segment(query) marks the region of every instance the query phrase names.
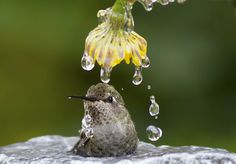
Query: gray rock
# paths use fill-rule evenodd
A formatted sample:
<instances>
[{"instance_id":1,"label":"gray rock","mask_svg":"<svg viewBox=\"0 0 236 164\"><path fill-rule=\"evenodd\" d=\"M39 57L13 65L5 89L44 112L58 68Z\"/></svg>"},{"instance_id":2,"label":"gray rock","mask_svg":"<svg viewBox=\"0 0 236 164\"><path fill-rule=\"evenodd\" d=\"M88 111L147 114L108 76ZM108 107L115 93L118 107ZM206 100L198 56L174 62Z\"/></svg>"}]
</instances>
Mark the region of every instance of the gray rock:
<instances>
[{"instance_id":1,"label":"gray rock","mask_svg":"<svg viewBox=\"0 0 236 164\"><path fill-rule=\"evenodd\" d=\"M227 151L222 149L217 149L204 147L192 146L173 147L169 146L164 146L156 147L150 144L142 142L139 143L138 148L135 154L121 157L97 158L86 158L79 156L74 155L67 153L79 139L76 137L48 136L44 136L35 138L23 143L19 143L11 145L4 147L0 147L0 164L36 164L40 163L45 164L61 164L59 163L68 164L92 164L96 163L103 164L114 164L112 163L121 164L161 164L208 164L212 163L217 164L236 164L236 154Z\"/></svg>"}]
</instances>

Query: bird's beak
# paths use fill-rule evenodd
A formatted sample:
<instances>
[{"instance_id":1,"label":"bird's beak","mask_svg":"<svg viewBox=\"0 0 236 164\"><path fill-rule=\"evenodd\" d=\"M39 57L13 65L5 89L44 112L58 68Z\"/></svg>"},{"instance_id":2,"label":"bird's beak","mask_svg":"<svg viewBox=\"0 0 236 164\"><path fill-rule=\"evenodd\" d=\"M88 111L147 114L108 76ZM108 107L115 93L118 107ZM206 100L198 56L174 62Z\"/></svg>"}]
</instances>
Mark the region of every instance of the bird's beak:
<instances>
[{"instance_id":1,"label":"bird's beak","mask_svg":"<svg viewBox=\"0 0 236 164\"><path fill-rule=\"evenodd\" d=\"M95 101L99 101L94 97L89 97L83 96L79 96L75 95L77 96L69 96L68 99L80 99L88 101L90 101L94 102Z\"/></svg>"}]
</instances>

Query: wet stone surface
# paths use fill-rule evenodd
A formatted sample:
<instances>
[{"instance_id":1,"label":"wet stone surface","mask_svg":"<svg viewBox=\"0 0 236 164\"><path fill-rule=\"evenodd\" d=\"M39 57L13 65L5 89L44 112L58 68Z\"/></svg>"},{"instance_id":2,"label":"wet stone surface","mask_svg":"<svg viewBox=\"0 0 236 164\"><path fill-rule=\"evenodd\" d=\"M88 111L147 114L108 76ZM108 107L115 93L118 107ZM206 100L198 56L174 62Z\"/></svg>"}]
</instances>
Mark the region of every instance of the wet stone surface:
<instances>
[{"instance_id":1,"label":"wet stone surface","mask_svg":"<svg viewBox=\"0 0 236 164\"><path fill-rule=\"evenodd\" d=\"M150 144L142 142L139 143L138 148L135 154L121 157L97 158L85 158L80 156L76 156L69 153L67 153L73 146L79 138L75 137L49 136L40 137L34 138L26 142L13 144L8 146L0 147L0 164L9 164L7 163L16 164L36 164L40 163L47 164L61 164L59 163L68 164L81 164L79 163L93 164L97 163L102 164L111 164L115 163L120 164L167 164L171 163L178 164L192 164L190 163L199 164L207 164L211 163L216 164L232 164L236 163L236 154L227 151L222 149L217 149L204 147L192 146L173 147L169 146L164 146L156 147Z\"/></svg>"}]
</instances>

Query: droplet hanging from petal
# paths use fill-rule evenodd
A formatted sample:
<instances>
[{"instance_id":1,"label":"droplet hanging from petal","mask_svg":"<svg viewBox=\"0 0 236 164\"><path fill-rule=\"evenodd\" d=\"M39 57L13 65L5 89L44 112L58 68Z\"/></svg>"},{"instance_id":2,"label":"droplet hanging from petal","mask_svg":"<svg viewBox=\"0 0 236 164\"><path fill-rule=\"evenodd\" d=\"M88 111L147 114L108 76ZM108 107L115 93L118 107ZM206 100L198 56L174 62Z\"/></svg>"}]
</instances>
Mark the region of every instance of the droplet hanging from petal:
<instances>
[{"instance_id":1,"label":"droplet hanging from petal","mask_svg":"<svg viewBox=\"0 0 236 164\"><path fill-rule=\"evenodd\" d=\"M148 57L147 56L143 59L142 60L142 67L144 68L148 68L150 65L150 61Z\"/></svg>"},{"instance_id":2,"label":"droplet hanging from petal","mask_svg":"<svg viewBox=\"0 0 236 164\"><path fill-rule=\"evenodd\" d=\"M141 84L143 80L142 71L142 67L137 67L136 66L135 71L132 82L133 82L134 85L140 85Z\"/></svg>"},{"instance_id":3,"label":"droplet hanging from petal","mask_svg":"<svg viewBox=\"0 0 236 164\"><path fill-rule=\"evenodd\" d=\"M85 51L81 60L81 65L84 70L89 71L93 69L95 65L94 62L93 58L89 56Z\"/></svg>"},{"instance_id":4,"label":"droplet hanging from petal","mask_svg":"<svg viewBox=\"0 0 236 164\"><path fill-rule=\"evenodd\" d=\"M112 67L101 67L100 74L100 78L103 83L109 83L112 70Z\"/></svg>"}]
</instances>

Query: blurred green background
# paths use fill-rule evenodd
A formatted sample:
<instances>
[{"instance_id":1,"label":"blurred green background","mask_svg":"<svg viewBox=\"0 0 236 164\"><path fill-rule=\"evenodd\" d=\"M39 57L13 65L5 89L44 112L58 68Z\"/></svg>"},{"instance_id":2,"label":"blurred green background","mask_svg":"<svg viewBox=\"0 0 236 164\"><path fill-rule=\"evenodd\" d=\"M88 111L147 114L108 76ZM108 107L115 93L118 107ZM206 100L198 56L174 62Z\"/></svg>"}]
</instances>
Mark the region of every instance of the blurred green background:
<instances>
[{"instance_id":1,"label":"blurred green background","mask_svg":"<svg viewBox=\"0 0 236 164\"><path fill-rule=\"evenodd\" d=\"M236 153L236 20L233 3L229 0L189 0L182 5L174 4L166 6L155 5L153 12L146 12L140 4L136 4L133 11L137 32L146 38L149 44L148 54L152 63L151 67L143 70L144 81L139 87L135 86L131 83L134 70L133 65L121 64L114 69L111 82L122 95L134 121L141 140L148 141L145 130L148 125L153 124L163 129L163 137L153 144L159 145L163 144L176 146L181 145L199 145L225 148ZM78 131L80 127L83 113L83 102L66 100L68 95L79 94L85 94L89 86L99 82L99 66L89 73L81 69L80 62L84 47L84 41L89 31L96 27L97 23L96 13L100 9L104 9L112 5L114 1L108 0L56 0L0 0L0 131L0 146L26 140L32 137L51 134L70 136L78 136ZM156 97L161 109L158 121L148 115L149 97L153 93ZM147 91L147 85L151 85L152 89Z\"/></svg>"}]
</instances>

